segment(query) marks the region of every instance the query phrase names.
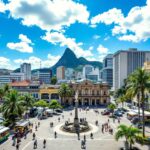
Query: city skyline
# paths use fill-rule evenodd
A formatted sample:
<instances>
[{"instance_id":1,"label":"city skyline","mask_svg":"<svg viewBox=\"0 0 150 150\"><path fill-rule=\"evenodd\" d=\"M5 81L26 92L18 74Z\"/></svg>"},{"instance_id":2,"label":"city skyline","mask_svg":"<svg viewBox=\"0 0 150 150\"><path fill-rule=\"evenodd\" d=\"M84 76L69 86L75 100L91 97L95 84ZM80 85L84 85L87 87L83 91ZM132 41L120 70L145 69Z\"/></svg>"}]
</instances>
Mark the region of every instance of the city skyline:
<instances>
[{"instance_id":1,"label":"city skyline","mask_svg":"<svg viewBox=\"0 0 150 150\"><path fill-rule=\"evenodd\" d=\"M7 1L8 0L0 1L0 19L1 23L0 34L0 68L14 69L19 67L21 63L26 62L31 63L33 69L40 68L40 61L43 68L44 67L50 67L56 63L62 55L66 47L68 47L72 49L78 57L82 56L89 60L93 60L102 61L103 57L110 53L113 53L121 49L127 49L131 47L134 47L140 50L149 50L150 34L149 30L150 22L150 17L149 13L150 5L150 0L145 0L141 1L137 0L131 1L115 0L111 0L107 4L105 0L99 0L93 3L92 0L87 1L79 0L74 1L70 0L65 0L61 1L55 0L51 1L47 0L39 0L38 2L26 0L13 0ZM65 5L65 7L61 6Z\"/></svg>"}]
</instances>

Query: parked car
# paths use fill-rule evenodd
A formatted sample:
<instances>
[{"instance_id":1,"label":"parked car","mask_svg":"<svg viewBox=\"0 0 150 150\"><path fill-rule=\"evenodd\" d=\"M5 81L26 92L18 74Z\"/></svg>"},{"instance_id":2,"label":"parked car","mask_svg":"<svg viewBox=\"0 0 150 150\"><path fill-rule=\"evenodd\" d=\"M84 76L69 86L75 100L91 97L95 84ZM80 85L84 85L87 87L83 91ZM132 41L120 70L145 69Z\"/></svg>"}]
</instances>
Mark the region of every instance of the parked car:
<instances>
[{"instance_id":1,"label":"parked car","mask_svg":"<svg viewBox=\"0 0 150 150\"><path fill-rule=\"evenodd\" d=\"M102 115L109 115L111 113L107 110L103 110L105 111L101 112Z\"/></svg>"},{"instance_id":2,"label":"parked car","mask_svg":"<svg viewBox=\"0 0 150 150\"><path fill-rule=\"evenodd\" d=\"M117 111L116 111L112 114L118 117L122 117L123 115L121 112Z\"/></svg>"},{"instance_id":3,"label":"parked car","mask_svg":"<svg viewBox=\"0 0 150 150\"><path fill-rule=\"evenodd\" d=\"M142 129L142 123L138 123L134 125L136 128Z\"/></svg>"},{"instance_id":4,"label":"parked car","mask_svg":"<svg viewBox=\"0 0 150 150\"><path fill-rule=\"evenodd\" d=\"M55 109L55 112L60 113L64 112L60 109Z\"/></svg>"}]
</instances>

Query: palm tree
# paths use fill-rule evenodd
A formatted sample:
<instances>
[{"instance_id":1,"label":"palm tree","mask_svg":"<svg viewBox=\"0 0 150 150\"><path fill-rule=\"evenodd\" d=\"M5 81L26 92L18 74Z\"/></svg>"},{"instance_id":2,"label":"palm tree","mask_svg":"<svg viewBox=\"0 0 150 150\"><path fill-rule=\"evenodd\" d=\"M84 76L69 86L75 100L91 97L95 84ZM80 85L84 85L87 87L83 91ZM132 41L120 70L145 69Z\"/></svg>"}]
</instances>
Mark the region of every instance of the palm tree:
<instances>
[{"instance_id":1,"label":"palm tree","mask_svg":"<svg viewBox=\"0 0 150 150\"><path fill-rule=\"evenodd\" d=\"M21 118L24 111L23 106L23 102L24 101L20 100L19 93L18 95L17 91L13 90L11 92L7 93L7 95L5 97L4 102L2 106L2 109L4 118L14 125L16 121L17 116L18 117Z\"/></svg>"},{"instance_id":2,"label":"palm tree","mask_svg":"<svg viewBox=\"0 0 150 150\"><path fill-rule=\"evenodd\" d=\"M129 146L129 150L133 149L132 148L132 146L135 142L137 140L143 141L144 140L140 133L141 133L139 129L134 127L130 126L129 127L125 125L119 125L118 128L118 130L115 135L115 138L117 141L121 138L125 137L125 142L127 147L126 147L128 150L128 144Z\"/></svg>"},{"instance_id":3,"label":"palm tree","mask_svg":"<svg viewBox=\"0 0 150 150\"><path fill-rule=\"evenodd\" d=\"M2 100L4 95L4 91L3 88L0 88L0 100Z\"/></svg>"},{"instance_id":4,"label":"palm tree","mask_svg":"<svg viewBox=\"0 0 150 150\"><path fill-rule=\"evenodd\" d=\"M26 94L21 97L22 100L26 110L27 110L31 107L32 107L34 103L34 99L30 94Z\"/></svg>"},{"instance_id":5,"label":"palm tree","mask_svg":"<svg viewBox=\"0 0 150 150\"><path fill-rule=\"evenodd\" d=\"M112 117L115 109L116 109L116 105L112 103L108 105L108 107L112 112Z\"/></svg>"},{"instance_id":6,"label":"palm tree","mask_svg":"<svg viewBox=\"0 0 150 150\"><path fill-rule=\"evenodd\" d=\"M125 95L122 95L124 96L120 96L117 100L117 103L121 103L122 105L122 109L124 107L124 103L127 99Z\"/></svg>"},{"instance_id":7,"label":"palm tree","mask_svg":"<svg viewBox=\"0 0 150 150\"><path fill-rule=\"evenodd\" d=\"M8 94L6 93L10 92L10 86L7 84L5 84L3 88L5 94Z\"/></svg>"},{"instance_id":8,"label":"palm tree","mask_svg":"<svg viewBox=\"0 0 150 150\"><path fill-rule=\"evenodd\" d=\"M62 102L62 104L66 101L66 97L68 97L72 96L72 92L73 93L71 89L68 85L63 83L62 85L61 83L61 86L59 90L59 94L62 100L61 104Z\"/></svg>"},{"instance_id":9,"label":"palm tree","mask_svg":"<svg viewBox=\"0 0 150 150\"><path fill-rule=\"evenodd\" d=\"M139 102L139 106L138 106L139 108L141 103L142 107L142 113L143 129L143 137L145 137L145 119L144 121L145 116L144 112L145 106L146 94L150 89L150 75L146 72L144 71L146 70L139 68L141 69L138 69L130 75L127 81L127 96L128 94L132 96L132 97L136 97L134 96L138 95L138 99L140 98Z\"/></svg>"}]
</instances>

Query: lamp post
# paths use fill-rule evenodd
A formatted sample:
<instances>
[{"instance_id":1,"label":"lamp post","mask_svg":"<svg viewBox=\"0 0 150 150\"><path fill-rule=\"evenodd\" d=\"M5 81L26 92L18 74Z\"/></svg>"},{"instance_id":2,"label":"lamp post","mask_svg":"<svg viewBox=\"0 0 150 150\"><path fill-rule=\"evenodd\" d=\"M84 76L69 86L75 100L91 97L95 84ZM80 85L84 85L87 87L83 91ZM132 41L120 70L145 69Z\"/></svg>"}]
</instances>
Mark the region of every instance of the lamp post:
<instances>
[{"instance_id":1,"label":"lamp post","mask_svg":"<svg viewBox=\"0 0 150 150\"><path fill-rule=\"evenodd\" d=\"M78 111L78 90L75 95L75 112L74 123L74 127L77 132L79 131L79 124Z\"/></svg>"}]
</instances>

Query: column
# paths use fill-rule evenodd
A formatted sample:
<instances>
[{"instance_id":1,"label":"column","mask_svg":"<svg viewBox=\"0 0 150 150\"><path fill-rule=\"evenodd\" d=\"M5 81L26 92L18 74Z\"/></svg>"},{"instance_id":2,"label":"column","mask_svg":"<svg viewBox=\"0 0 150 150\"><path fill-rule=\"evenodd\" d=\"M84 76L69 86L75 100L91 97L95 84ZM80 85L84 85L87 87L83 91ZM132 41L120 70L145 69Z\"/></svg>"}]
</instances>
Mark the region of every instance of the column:
<instances>
[{"instance_id":1,"label":"column","mask_svg":"<svg viewBox=\"0 0 150 150\"><path fill-rule=\"evenodd\" d=\"M84 101L82 97L81 102L82 100L82 107L84 105Z\"/></svg>"},{"instance_id":2,"label":"column","mask_svg":"<svg viewBox=\"0 0 150 150\"><path fill-rule=\"evenodd\" d=\"M96 100L95 98L94 102L95 100L95 107L97 105Z\"/></svg>"},{"instance_id":3,"label":"column","mask_svg":"<svg viewBox=\"0 0 150 150\"><path fill-rule=\"evenodd\" d=\"M51 94L49 94L49 103L51 100Z\"/></svg>"}]
</instances>

